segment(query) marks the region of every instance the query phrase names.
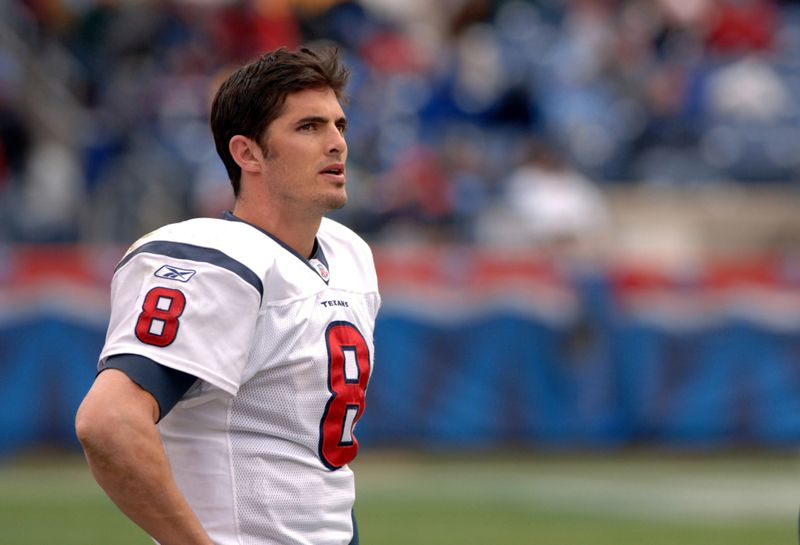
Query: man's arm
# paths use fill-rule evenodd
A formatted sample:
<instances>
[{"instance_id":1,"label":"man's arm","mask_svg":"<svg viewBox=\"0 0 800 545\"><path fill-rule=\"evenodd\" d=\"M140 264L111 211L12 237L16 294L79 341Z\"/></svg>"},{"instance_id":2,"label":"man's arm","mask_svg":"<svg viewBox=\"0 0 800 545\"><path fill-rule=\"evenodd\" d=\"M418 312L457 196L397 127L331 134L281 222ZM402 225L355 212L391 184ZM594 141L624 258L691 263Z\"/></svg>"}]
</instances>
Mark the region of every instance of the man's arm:
<instances>
[{"instance_id":1,"label":"man's arm","mask_svg":"<svg viewBox=\"0 0 800 545\"><path fill-rule=\"evenodd\" d=\"M155 425L160 415L159 405L155 398L121 371L112 368L99 374L76 415L76 432L85 452L91 470L96 480L120 510L162 545L181 544L213 544L178 488L173 478L168 460Z\"/></svg>"}]
</instances>

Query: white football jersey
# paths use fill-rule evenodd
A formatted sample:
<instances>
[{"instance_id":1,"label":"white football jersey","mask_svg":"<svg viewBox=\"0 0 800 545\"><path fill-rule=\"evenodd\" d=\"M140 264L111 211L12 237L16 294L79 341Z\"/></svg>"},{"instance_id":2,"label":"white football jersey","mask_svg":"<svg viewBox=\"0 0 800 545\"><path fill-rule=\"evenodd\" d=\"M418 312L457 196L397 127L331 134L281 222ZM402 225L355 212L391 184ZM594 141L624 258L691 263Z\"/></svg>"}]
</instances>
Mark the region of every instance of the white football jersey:
<instances>
[{"instance_id":1,"label":"white football jersey","mask_svg":"<svg viewBox=\"0 0 800 545\"><path fill-rule=\"evenodd\" d=\"M196 219L164 227L136 242L117 267L112 283L111 320L99 367L113 354L137 354L200 379L157 425L177 483L214 543L221 545L347 545L352 537L353 475L347 465L359 449L353 430L364 409L364 395L373 367L373 328L380 301L372 255L366 243L344 226L324 218L317 236L318 252L308 261L272 236L226 213L225 219Z\"/></svg>"}]
</instances>

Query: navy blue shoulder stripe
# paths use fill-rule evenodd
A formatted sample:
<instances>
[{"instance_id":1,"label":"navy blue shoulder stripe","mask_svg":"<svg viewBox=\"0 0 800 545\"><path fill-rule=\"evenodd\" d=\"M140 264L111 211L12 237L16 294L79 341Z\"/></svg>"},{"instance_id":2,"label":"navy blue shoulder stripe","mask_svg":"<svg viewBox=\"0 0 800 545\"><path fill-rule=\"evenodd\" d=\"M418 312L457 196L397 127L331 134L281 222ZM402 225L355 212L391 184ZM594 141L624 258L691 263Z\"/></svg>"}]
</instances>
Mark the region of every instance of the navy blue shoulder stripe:
<instances>
[{"instance_id":1,"label":"navy blue shoulder stripe","mask_svg":"<svg viewBox=\"0 0 800 545\"><path fill-rule=\"evenodd\" d=\"M124 266L135 256L141 253L151 253L176 258L208 263L228 270L236 274L246 282L253 286L263 298L263 284L260 278L250 269L235 259L216 249L182 243L167 241L152 241L144 244L128 254L123 259L116 267L115 272Z\"/></svg>"}]
</instances>

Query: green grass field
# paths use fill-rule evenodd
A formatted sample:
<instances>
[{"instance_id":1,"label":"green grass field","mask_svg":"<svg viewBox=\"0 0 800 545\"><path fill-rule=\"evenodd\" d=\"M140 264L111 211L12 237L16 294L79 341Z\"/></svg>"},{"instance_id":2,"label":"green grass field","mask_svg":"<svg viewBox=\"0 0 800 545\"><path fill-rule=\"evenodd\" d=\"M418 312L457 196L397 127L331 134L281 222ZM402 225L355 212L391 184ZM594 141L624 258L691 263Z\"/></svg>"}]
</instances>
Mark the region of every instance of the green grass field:
<instances>
[{"instance_id":1,"label":"green grass field","mask_svg":"<svg viewBox=\"0 0 800 545\"><path fill-rule=\"evenodd\" d=\"M362 545L581 544L781 545L797 543L797 516L800 505L800 455L705 456L638 454L594 456L517 454L513 455L434 456L411 453L366 452L351 465L356 473L358 497L356 508ZM0 545L117 545L153 543L148 537L116 510L92 479L81 457L36 458L0 464Z\"/></svg>"}]
</instances>

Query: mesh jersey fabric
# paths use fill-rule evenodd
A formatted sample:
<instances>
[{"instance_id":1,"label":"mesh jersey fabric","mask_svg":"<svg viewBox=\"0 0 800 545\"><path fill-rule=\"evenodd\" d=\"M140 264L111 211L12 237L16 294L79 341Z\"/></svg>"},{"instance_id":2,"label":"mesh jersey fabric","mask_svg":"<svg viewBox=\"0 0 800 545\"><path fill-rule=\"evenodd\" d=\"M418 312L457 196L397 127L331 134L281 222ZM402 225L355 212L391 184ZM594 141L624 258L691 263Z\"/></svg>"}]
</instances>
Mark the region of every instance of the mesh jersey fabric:
<instances>
[{"instance_id":1,"label":"mesh jersey fabric","mask_svg":"<svg viewBox=\"0 0 800 545\"><path fill-rule=\"evenodd\" d=\"M324 218L316 239L327 263L324 282L319 269L259 229L239 221L196 219L163 228L136 242L122 261L112 282L112 310L109 330L99 366L112 354L135 353L201 378L158 426L177 483L214 542L223 545L348 545L353 534L352 507L355 498L353 476L347 464L358 450L353 428L364 410L364 395L374 362L373 327L380 303L374 266L368 246L353 231Z\"/></svg>"}]
</instances>

